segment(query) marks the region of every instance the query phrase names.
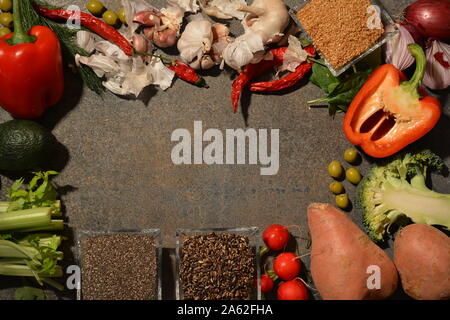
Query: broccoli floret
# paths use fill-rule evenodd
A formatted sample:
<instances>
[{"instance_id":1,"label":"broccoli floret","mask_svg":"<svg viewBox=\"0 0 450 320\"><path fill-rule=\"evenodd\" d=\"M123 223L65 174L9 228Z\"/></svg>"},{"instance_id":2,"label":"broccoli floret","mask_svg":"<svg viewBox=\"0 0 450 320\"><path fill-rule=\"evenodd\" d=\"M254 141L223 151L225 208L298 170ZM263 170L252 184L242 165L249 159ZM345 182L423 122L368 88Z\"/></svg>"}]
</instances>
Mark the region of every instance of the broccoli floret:
<instances>
[{"instance_id":1,"label":"broccoli floret","mask_svg":"<svg viewBox=\"0 0 450 320\"><path fill-rule=\"evenodd\" d=\"M401 217L407 217L416 223L422 223L432 225L440 225L446 228L450 228L450 194L444 194L433 191L426 186L427 171L432 170L443 173L446 167L442 159L429 150L425 150L420 152L404 153L383 165L374 166L359 185L357 199L357 207L362 213L367 232L372 239L376 241L384 240L392 224L399 222Z\"/></svg>"}]
</instances>

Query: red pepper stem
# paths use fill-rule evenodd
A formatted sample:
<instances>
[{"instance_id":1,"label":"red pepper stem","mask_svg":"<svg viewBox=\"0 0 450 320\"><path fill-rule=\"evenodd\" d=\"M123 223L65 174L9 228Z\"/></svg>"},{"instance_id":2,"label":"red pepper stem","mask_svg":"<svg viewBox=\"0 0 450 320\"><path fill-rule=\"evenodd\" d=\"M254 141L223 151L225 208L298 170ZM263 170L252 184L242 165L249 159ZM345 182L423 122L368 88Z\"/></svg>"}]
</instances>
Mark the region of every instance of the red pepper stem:
<instances>
[{"instance_id":1,"label":"red pepper stem","mask_svg":"<svg viewBox=\"0 0 450 320\"><path fill-rule=\"evenodd\" d=\"M424 77L426 68L426 63L427 63L425 54L423 49L418 45L413 43L408 45L408 49L416 60L416 69L413 75L409 81L402 82L400 85L403 89L410 93L413 96L419 98L420 96L418 90L418 88L422 81Z\"/></svg>"},{"instance_id":2,"label":"red pepper stem","mask_svg":"<svg viewBox=\"0 0 450 320\"><path fill-rule=\"evenodd\" d=\"M13 15L14 29L14 33L12 37L7 41L10 45L16 45L24 43L32 43L36 40L34 36L31 36L24 30L22 22L22 18L20 1L24 1L22 0L14 0L13 3Z\"/></svg>"}]
</instances>

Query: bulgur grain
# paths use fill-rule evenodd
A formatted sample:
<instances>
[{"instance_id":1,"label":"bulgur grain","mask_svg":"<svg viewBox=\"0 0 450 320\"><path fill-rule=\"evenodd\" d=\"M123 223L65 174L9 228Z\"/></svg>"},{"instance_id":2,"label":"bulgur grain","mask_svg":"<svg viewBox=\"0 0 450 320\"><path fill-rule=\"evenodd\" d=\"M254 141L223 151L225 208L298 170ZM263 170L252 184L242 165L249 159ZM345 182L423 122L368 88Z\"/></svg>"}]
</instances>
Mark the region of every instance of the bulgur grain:
<instances>
[{"instance_id":1,"label":"bulgur grain","mask_svg":"<svg viewBox=\"0 0 450 320\"><path fill-rule=\"evenodd\" d=\"M298 19L306 31L311 37L316 47L326 58L333 68L337 69L351 61L374 45L384 32L384 27L371 29L368 26L368 22L373 13L368 12L368 7L373 4L368 0L312 0L301 9L297 14Z\"/></svg>"}]
</instances>

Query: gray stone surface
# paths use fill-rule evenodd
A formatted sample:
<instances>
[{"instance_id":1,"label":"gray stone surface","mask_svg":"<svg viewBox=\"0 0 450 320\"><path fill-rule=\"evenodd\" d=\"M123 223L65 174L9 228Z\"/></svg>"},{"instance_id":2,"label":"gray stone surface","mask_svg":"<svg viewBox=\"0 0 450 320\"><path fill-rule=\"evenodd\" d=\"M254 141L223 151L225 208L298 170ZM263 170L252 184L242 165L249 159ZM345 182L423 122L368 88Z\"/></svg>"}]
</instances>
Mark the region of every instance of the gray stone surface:
<instances>
[{"instance_id":1,"label":"gray stone surface","mask_svg":"<svg viewBox=\"0 0 450 320\"><path fill-rule=\"evenodd\" d=\"M60 104L49 110L40 121L51 129L66 151L59 159L49 159L61 173L55 181L67 191L63 198L68 223L72 229L103 230L161 228L164 235L164 248L175 248L175 228L191 228L253 226L263 227L273 223L306 226L306 207L312 202L334 202L333 197L328 190L329 179L326 167L331 160L341 159L343 151L351 145L345 138L341 128L343 116L329 117L326 109L310 109L306 104L307 100L322 97L322 91L311 84L304 84L278 95L245 94L243 100L248 109L248 128L280 128L280 170L277 176L265 177L260 175L259 166L243 165L201 165L175 166L171 160L171 133L178 128L188 128L192 133L194 120L202 120L204 128L234 129L247 127L242 112L233 115L230 98L232 72L213 73L206 76L210 89L200 89L177 80L172 88L165 92L149 88L138 101L127 100L108 93L101 98L83 87L78 79L67 73L66 94ZM443 156L450 166L450 108L448 91L440 95L445 113L437 127L419 143L430 147ZM165 276L164 297L173 297L170 250L165 250L164 272ZM384 4L394 16L411 0L398 1L384 0ZM11 297L11 288L21 283L0 279L0 297ZM438 177L434 181L435 189L450 193L450 180ZM3 194L10 183L8 178L1 177ZM11 118L5 112L0 112L0 122ZM117 8L120 1L105 1L113 8ZM354 187L345 184L350 196L354 196ZM360 169L365 172L370 162L364 161ZM296 1L289 0L287 4L294 5ZM83 1L69 1L81 5ZM162 1L154 1L157 6Z\"/></svg>"}]
</instances>

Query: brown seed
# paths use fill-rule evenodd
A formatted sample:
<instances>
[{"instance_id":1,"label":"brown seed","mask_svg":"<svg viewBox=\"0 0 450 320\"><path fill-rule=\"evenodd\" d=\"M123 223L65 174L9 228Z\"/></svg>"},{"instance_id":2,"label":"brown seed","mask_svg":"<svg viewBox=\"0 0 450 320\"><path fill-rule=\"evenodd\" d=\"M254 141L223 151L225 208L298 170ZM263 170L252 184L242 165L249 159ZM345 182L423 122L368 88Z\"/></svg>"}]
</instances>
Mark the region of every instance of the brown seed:
<instances>
[{"instance_id":1,"label":"brown seed","mask_svg":"<svg viewBox=\"0 0 450 320\"><path fill-rule=\"evenodd\" d=\"M384 32L384 27L369 29L368 22L374 14L367 10L373 4L368 0L312 0L301 9L297 14L297 16L302 25L311 37L317 49L321 51L331 65L336 69L344 65L363 53L375 44Z\"/></svg>"},{"instance_id":2,"label":"brown seed","mask_svg":"<svg viewBox=\"0 0 450 320\"><path fill-rule=\"evenodd\" d=\"M204 235L188 237L184 239L180 257L180 276L185 299L206 300L245 299L251 299L252 289L256 271L255 266L255 255L253 249L250 247L248 238L241 236L230 234L219 234L212 233Z\"/></svg>"},{"instance_id":3,"label":"brown seed","mask_svg":"<svg viewBox=\"0 0 450 320\"><path fill-rule=\"evenodd\" d=\"M156 289L157 285L156 280L157 271L156 250L153 237L148 235L132 234L114 234L110 235L91 237L82 241L82 291L83 299L88 300L152 300L156 299Z\"/></svg>"}]
</instances>

